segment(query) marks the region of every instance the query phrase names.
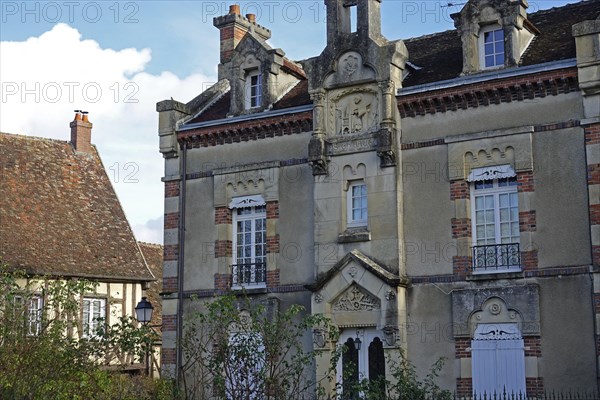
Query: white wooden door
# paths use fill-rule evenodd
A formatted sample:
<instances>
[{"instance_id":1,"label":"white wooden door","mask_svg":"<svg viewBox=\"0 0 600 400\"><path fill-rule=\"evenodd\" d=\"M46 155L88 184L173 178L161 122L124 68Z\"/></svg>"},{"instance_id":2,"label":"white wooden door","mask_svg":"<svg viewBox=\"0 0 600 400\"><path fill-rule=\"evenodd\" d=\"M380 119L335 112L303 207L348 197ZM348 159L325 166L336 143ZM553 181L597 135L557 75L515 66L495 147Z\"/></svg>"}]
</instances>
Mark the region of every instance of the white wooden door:
<instances>
[{"instance_id":1,"label":"white wooden door","mask_svg":"<svg viewBox=\"0 0 600 400\"><path fill-rule=\"evenodd\" d=\"M498 393L517 394L526 392L525 376L524 343L516 324L481 324L477 326L472 344L472 379L474 392L478 395Z\"/></svg>"}]
</instances>

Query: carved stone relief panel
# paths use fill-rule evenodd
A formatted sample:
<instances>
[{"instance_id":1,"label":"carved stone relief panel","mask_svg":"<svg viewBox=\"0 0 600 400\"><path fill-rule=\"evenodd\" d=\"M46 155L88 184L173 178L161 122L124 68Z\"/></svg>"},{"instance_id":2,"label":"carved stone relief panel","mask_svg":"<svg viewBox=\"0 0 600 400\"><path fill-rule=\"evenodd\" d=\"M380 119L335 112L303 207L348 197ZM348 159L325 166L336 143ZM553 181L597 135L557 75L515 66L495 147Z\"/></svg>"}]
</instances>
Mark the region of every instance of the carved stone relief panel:
<instances>
[{"instance_id":1,"label":"carved stone relief panel","mask_svg":"<svg viewBox=\"0 0 600 400\"><path fill-rule=\"evenodd\" d=\"M381 308L380 300L376 297L370 294L356 284L353 284L335 300L332 306L333 311L354 311L358 312L363 311L369 311L380 310Z\"/></svg>"},{"instance_id":2,"label":"carved stone relief panel","mask_svg":"<svg viewBox=\"0 0 600 400\"><path fill-rule=\"evenodd\" d=\"M378 93L370 88L356 87L339 91L330 97L327 129L331 136L348 136L361 134L371 132L377 130L380 118L380 105Z\"/></svg>"}]
</instances>

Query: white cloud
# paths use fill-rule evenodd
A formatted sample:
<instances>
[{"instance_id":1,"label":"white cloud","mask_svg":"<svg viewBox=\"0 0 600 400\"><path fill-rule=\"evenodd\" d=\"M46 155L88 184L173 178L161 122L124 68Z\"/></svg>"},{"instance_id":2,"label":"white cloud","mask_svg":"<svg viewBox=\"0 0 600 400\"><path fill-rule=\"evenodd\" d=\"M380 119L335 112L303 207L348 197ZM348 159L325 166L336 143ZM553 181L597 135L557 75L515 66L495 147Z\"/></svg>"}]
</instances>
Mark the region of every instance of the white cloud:
<instances>
[{"instance_id":1,"label":"white cloud","mask_svg":"<svg viewBox=\"0 0 600 400\"><path fill-rule=\"evenodd\" d=\"M104 49L94 40L83 40L79 31L65 24L57 24L49 31L21 42L0 42L0 131L66 140L70 139L69 122L73 119L73 109L82 109L90 112L90 120L94 125L91 141L97 145L105 166L138 239L151 242L162 239L161 227L146 222L163 217L163 185L160 181L163 171L163 160L158 150L156 102L172 96L181 101L188 101L216 80L200 74L193 74L182 79L169 72L154 75L143 72L151 60L151 49L136 50L132 48L120 50Z\"/></svg>"}]
</instances>

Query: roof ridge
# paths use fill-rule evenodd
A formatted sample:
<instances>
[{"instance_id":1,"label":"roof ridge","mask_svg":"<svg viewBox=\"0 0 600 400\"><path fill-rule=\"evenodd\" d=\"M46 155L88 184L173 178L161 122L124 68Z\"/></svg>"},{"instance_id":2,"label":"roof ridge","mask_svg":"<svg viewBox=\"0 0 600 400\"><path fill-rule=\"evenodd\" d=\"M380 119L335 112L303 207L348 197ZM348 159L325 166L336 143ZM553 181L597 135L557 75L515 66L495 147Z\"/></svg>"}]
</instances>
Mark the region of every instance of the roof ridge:
<instances>
[{"instance_id":1,"label":"roof ridge","mask_svg":"<svg viewBox=\"0 0 600 400\"><path fill-rule=\"evenodd\" d=\"M0 135L4 135L9 136L16 138L22 139L35 140L52 142L63 143L70 143L70 141L66 140L50 138L45 137L28 135L24 134L17 134L13 133L3 132L0 131Z\"/></svg>"},{"instance_id":2,"label":"roof ridge","mask_svg":"<svg viewBox=\"0 0 600 400\"><path fill-rule=\"evenodd\" d=\"M582 0L573 3L569 3L561 6L556 6L546 9L538 10L534 12L530 13L528 13L528 17L550 12L553 12L558 9L562 9L566 8L577 7L585 5L592 3L597 0Z\"/></svg>"}]
</instances>

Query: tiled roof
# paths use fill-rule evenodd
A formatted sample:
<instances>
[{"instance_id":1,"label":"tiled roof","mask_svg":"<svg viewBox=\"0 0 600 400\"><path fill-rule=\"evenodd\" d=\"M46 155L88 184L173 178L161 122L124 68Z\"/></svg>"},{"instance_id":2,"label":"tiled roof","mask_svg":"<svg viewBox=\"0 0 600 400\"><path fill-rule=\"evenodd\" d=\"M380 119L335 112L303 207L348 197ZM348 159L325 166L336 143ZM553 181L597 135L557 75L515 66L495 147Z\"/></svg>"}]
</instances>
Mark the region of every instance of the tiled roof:
<instances>
[{"instance_id":1,"label":"tiled roof","mask_svg":"<svg viewBox=\"0 0 600 400\"><path fill-rule=\"evenodd\" d=\"M146 295L148 299L154 307L153 317L151 323L153 325L160 325L162 321L162 302L159 294L162 290L163 249L163 246L158 244L139 242L139 246L147 263L148 267L157 280L151 283L146 291Z\"/></svg>"},{"instance_id":2,"label":"tiled roof","mask_svg":"<svg viewBox=\"0 0 600 400\"><path fill-rule=\"evenodd\" d=\"M75 152L70 142L0 133L0 258L12 267L25 269L28 273L45 275L82 277L112 281L150 281L154 278L148 269L96 149L92 147L92 153Z\"/></svg>"}]
</instances>

